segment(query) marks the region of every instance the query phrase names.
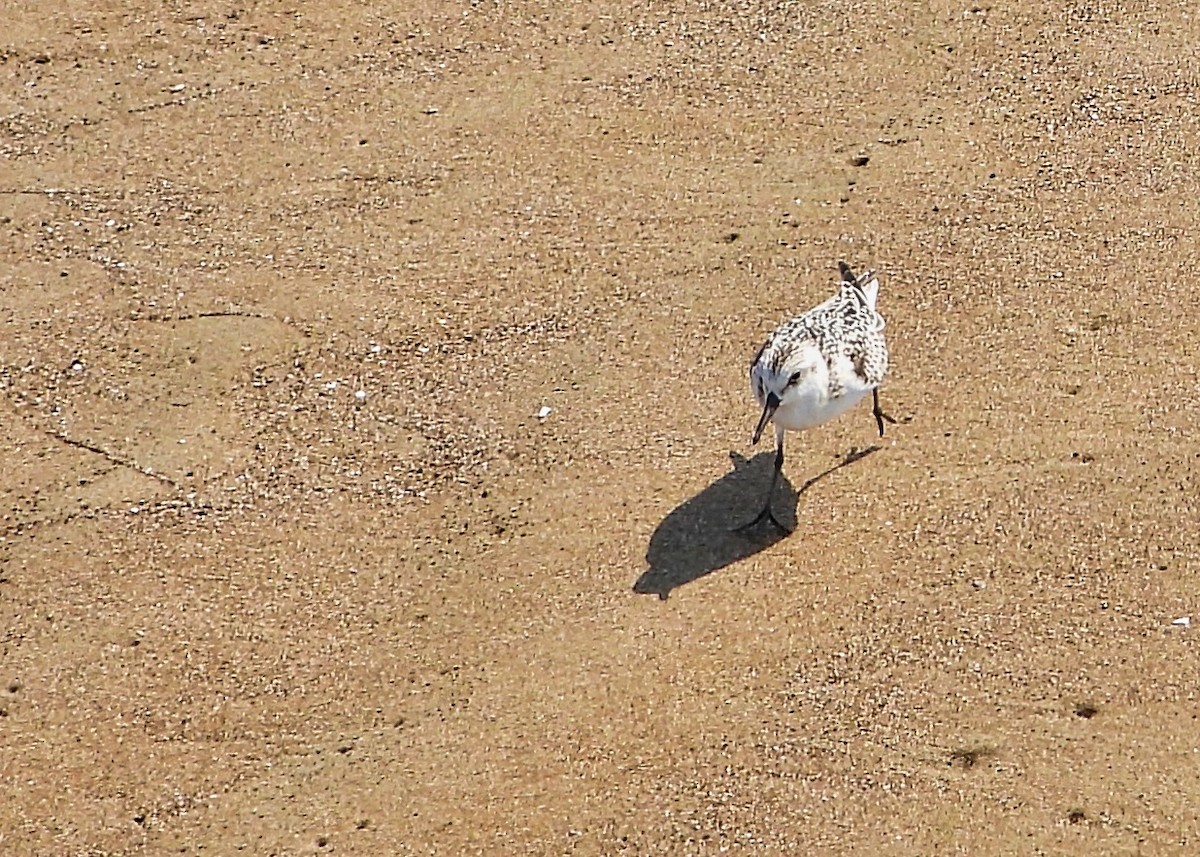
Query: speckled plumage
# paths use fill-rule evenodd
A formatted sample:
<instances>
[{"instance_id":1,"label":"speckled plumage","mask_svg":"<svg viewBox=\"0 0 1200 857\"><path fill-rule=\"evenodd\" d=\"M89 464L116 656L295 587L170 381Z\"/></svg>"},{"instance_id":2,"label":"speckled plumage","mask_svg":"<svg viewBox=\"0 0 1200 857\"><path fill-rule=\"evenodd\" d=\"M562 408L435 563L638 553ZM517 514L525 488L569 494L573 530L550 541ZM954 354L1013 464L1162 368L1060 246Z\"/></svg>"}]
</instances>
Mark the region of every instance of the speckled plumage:
<instances>
[{"instance_id":1,"label":"speckled plumage","mask_svg":"<svg viewBox=\"0 0 1200 857\"><path fill-rule=\"evenodd\" d=\"M837 293L812 309L779 325L770 335L751 364L751 384L761 407L765 404L767 378L779 374L802 348L816 346L829 368L827 395L833 400L847 394L847 387L873 389L882 382L888 367L888 352L884 336L885 320L876 310L878 282L872 270L856 278L846 263L839 263L843 279Z\"/></svg>"},{"instance_id":2,"label":"speckled plumage","mask_svg":"<svg viewBox=\"0 0 1200 857\"><path fill-rule=\"evenodd\" d=\"M880 410L877 389L888 371L888 351L884 335L885 321L876 309L879 282L872 270L856 277L845 263L839 262L842 279L838 292L812 309L781 324L769 336L752 361L750 372L751 388L762 410L752 441L757 443L768 421L774 424L776 435L776 467L771 494L783 464L784 431L809 429L842 415L871 392L874 403L873 413L881 437L884 432L884 420L895 422ZM782 528L771 511L769 494L767 505L753 523L767 517Z\"/></svg>"}]
</instances>

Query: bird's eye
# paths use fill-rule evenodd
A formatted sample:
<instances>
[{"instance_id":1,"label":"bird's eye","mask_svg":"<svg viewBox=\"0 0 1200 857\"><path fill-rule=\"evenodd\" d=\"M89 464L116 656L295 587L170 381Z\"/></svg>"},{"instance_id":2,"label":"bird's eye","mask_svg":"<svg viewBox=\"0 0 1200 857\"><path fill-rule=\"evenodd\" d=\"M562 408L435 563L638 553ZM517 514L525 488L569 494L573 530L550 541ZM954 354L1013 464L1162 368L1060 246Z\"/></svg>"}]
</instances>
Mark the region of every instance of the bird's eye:
<instances>
[{"instance_id":1,"label":"bird's eye","mask_svg":"<svg viewBox=\"0 0 1200 857\"><path fill-rule=\"evenodd\" d=\"M797 371L791 375L788 381L788 386L795 385L801 380L804 375L804 371Z\"/></svg>"}]
</instances>

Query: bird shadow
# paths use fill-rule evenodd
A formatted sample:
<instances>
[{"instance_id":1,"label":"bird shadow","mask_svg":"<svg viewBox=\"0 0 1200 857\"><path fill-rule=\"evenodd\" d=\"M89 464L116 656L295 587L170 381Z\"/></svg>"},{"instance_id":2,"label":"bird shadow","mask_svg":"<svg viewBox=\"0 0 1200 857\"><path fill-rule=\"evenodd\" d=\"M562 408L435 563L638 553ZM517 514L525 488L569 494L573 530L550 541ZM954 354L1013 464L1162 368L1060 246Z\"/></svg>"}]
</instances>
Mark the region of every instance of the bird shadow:
<instances>
[{"instance_id":1,"label":"bird shadow","mask_svg":"<svg viewBox=\"0 0 1200 857\"><path fill-rule=\"evenodd\" d=\"M764 550L789 535L767 521L748 528L739 528L750 520L762 501L774 464L774 452L766 452L747 458L731 451L732 471L677 507L664 518L651 537L646 555L649 568L641 574L633 586L634 593L656 595L665 601L672 590ZM796 525L796 507L800 495L827 476L877 451L880 447L872 446L861 450L853 450L836 464L810 479L797 489L781 474L772 505L782 522L793 530Z\"/></svg>"}]
</instances>

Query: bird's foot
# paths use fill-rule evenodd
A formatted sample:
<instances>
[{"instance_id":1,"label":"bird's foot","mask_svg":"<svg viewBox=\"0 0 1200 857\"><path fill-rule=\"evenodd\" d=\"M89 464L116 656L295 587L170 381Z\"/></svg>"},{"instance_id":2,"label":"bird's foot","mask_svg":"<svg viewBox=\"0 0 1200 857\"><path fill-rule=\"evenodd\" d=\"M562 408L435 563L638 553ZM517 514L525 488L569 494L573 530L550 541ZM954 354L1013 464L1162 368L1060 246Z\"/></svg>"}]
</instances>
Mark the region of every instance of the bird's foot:
<instances>
[{"instance_id":1,"label":"bird's foot","mask_svg":"<svg viewBox=\"0 0 1200 857\"><path fill-rule=\"evenodd\" d=\"M872 411L873 415L876 419L879 435L882 439L885 431L884 426L885 419L888 423L895 424L898 422L892 417L884 413L880 405L880 400L878 388L875 388L872 392L872 402L873 406Z\"/></svg>"},{"instance_id":2,"label":"bird's foot","mask_svg":"<svg viewBox=\"0 0 1200 857\"><path fill-rule=\"evenodd\" d=\"M885 433L884 423L885 421L890 424L897 424L897 420L889 415L878 409L875 409L873 414L877 422L878 431L880 437L883 437Z\"/></svg>"}]
</instances>

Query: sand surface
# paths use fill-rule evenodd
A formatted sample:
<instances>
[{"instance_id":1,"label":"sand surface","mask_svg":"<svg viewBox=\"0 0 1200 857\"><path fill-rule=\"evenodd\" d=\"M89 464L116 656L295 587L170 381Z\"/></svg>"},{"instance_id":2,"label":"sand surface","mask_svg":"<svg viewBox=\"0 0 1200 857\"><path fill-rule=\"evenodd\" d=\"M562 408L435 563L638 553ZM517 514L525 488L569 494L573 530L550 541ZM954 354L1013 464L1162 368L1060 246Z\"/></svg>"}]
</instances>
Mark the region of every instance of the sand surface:
<instances>
[{"instance_id":1,"label":"sand surface","mask_svg":"<svg viewBox=\"0 0 1200 857\"><path fill-rule=\"evenodd\" d=\"M1200 611L1197 220L1200 215L1200 16L1183 3L605 2L239 4L8 1L0 43L0 845L3 855L225 855L1194 854L1200 841L1200 630L1171 623ZM770 468L769 443L752 448L747 364L771 326L832 293L839 259L879 272L893 360L882 403L898 421L880 441L868 405L790 441L779 507L797 523L791 537L729 533L755 511Z\"/></svg>"}]
</instances>

